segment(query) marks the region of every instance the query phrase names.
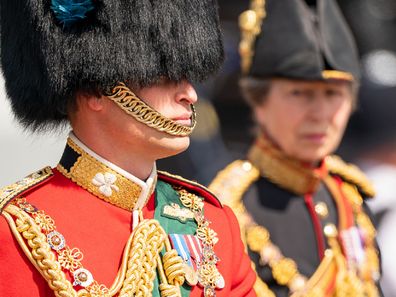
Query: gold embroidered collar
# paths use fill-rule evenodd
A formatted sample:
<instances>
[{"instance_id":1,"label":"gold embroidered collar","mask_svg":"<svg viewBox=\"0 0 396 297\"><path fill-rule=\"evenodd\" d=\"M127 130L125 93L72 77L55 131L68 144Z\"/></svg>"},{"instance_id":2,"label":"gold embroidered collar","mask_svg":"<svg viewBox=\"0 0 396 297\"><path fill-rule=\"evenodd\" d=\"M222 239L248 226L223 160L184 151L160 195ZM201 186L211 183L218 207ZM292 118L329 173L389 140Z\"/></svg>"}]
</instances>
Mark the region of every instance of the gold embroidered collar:
<instances>
[{"instance_id":1,"label":"gold embroidered collar","mask_svg":"<svg viewBox=\"0 0 396 297\"><path fill-rule=\"evenodd\" d=\"M71 132L65 150L57 168L62 174L93 194L99 198L124 209L131 211L143 208L149 199L155 188L157 177L155 164L149 177L145 182L141 180L110 162L101 157L88 148Z\"/></svg>"},{"instance_id":2,"label":"gold embroidered collar","mask_svg":"<svg viewBox=\"0 0 396 297\"><path fill-rule=\"evenodd\" d=\"M261 175L267 178L272 182L281 187L296 194L303 195L307 193L312 193L316 191L322 178L328 173L323 161L321 167L313 169L307 166L300 161L288 157L278 149L268 140L264 136L260 136L250 150L248 154L248 158L255 167L259 169Z\"/></svg>"}]
</instances>

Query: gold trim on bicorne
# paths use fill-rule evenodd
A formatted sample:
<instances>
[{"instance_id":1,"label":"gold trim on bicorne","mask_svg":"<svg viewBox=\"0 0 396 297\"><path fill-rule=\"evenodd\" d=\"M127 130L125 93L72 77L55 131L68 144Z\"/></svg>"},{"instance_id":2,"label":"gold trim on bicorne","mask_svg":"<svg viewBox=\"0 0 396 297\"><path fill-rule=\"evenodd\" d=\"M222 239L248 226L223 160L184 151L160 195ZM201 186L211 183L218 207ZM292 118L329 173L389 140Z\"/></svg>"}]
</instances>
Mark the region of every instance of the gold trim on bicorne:
<instances>
[{"instance_id":1,"label":"gold trim on bicorne","mask_svg":"<svg viewBox=\"0 0 396 297\"><path fill-rule=\"evenodd\" d=\"M265 5L265 0L252 0L250 5L250 9L243 12L239 17L239 25L241 32L241 40L239 46L239 51L241 58L241 68L243 74L247 74L251 67L252 62L254 55L256 38L261 32L261 28L263 20L266 16Z\"/></svg>"},{"instance_id":2,"label":"gold trim on bicorne","mask_svg":"<svg viewBox=\"0 0 396 297\"><path fill-rule=\"evenodd\" d=\"M341 71L335 70L324 70L323 69L322 74L323 79L328 80L341 80L350 81L350 82L354 81L354 78L352 74L348 72Z\"/></svg>"},{"instance_id":3,"label":"gold trim on bicorne","mask_svg":"<svg viewBox=\"0 0 396 297\"><path fill-rule=\"evenodd\" d=\"M318 170L312 170L312 168L304 167L302 163L286 156L272 144L262 136L256 140L256 142L249 151L248 156L249 161L259 170L261 175L267 178L272 182L282 188L297 194L302 195L316 191L320 183L322 176L325 172L321 172Z\"/></svg>"},{"instance_id":4,"label":"gold trim on bicorne","mask_svg":"<svg viewBox=\"0 0 396 297\"><path fill-rule=\"evenodd\" d=\"M107 166L89 154L81 148L69 137L67 144L76 152L80 155L68 172L61 164L58 164L57 169L64 175L99 198L124 209L130 211L132 211L142 192L142 187L131 180ZM98 174L104 177L111 176L112 178L107 184L97 179ZM148 199L154 190L155 181L147 198Z\"/></svg>"}]
</instances>

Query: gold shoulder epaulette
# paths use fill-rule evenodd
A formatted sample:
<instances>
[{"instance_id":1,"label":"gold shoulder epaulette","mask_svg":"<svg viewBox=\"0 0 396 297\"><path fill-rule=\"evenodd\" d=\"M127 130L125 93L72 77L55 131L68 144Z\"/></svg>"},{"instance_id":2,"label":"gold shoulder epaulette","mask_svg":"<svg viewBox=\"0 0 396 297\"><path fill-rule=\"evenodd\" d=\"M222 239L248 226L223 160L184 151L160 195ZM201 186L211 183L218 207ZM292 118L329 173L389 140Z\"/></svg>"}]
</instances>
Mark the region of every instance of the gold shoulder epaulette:
<instances>
[{"instance_id":1,"label":"gold shoulder epaulette","mask_svg":"<svg viewBox=\"0 0 396 297\"><path fill-rule=\"evenodd\" d=\"M222 207L222 204L214 194L206 187L198 183L199 182L189 180L182 177L178 175L176 175L163 171L158 171L158 177L163 180L172 184L186 188L187 190L195 192L207 200L220 207Z\"/></svg>"},{"instance_id":2,"label":"gold shoulder epaulette","mask_svg":"<svg viewBox=\"0 0 396 297\"><path fill-rule=\"evenodd\" d=\"M11 200L36 185L44 181L53 175L52 169L50 167L46 167L34 173L33 173L19 181L13 184L4 187L0 189L0 213Z\"/></svg>"},{"instance_id":3,"label":"gold shoulder epaulette","mask_svg":"<svg viewBox=\"0 0 396 297\"><path fill-rule=\"evenodd\" d=\"M335 155L329 156L325 159L327 169L331 174L338 175L344 180L356 186L361 193L368 197L375 197L375 192L374 188L372 184L366 176L358 167L354 165L349 163L345 163L341 158Z\"/></svg>"},{"instance_id":4,"label":"gold shoulder epaulette","mask_svg":"<svg viewBox=\"0 0 396 297\"><path fill-rule=\"evenodd\" d=\"M236 160L227 166L226 168L219 172L209 186L209 189L224 203L230 206L233 208L237 206L241 200L244 194L252 183L258 179L260 175L259 170L255 167L248 161Z\"/></svg>"}]
</instances>

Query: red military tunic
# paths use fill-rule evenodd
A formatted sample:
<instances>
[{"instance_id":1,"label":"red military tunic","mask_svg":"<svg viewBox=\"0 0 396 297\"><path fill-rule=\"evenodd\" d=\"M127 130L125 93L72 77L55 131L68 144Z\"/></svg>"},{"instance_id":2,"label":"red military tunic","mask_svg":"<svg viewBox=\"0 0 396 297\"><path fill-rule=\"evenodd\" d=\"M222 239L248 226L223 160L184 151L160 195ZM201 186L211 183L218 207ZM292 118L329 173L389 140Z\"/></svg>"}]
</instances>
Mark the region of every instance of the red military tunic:
<instances>
[{"instance_id":1,"label":"red military tunic","mask_svg":"<svg viewBox=\"0 0 396 297\"><path fill-rule=\"evenodd\" d=\"M74 181L63 172L64 166L58 166L59 170L48 168L38 176L34 176L27 180L27 186L15 185L11 187L6 187L0 194L0 205L3 211L0 221L0 296L54 296L54 292L23 252L4 216L5 210L12 202L10 198L24 197L30 203L54 219L57 229L65 237L67 245L71 248L76 247L83 253L84 257L81 261L86 269L90 271L97 282L110 288L117 274L123 255L123 251L132 229L132 218L131 211L112 204L90 191L78 180ZM212 195L199 185L164 174L159 174L158 179L166 183L183 187L190 192L194 192L204 198L204 215L211 222L210 227L217 233L219 241L213 248L220 260L217 264L218 269L225 281L225 288L216 290L217 296L255 296L252 288L255 278L249 259L245 253L240 237L240 232L235 216L229 208L221 205ZM156 210L155 199L155 192L148 194L148 200L142 209L144 219L153 218ZM203 288L197 285L193 287L190 296L203 296Z\"/></svg>"}]
</instances>

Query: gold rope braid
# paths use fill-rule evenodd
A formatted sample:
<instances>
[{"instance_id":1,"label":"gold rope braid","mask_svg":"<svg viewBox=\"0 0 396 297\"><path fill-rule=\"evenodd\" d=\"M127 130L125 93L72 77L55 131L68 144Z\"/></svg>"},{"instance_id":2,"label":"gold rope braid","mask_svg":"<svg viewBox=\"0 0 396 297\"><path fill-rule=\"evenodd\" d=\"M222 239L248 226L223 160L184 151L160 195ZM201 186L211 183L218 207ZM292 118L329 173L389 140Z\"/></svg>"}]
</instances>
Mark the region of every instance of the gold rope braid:
<instances>
[{"instance_id":1,"label":"gold rope braid","mask_svg":"<svg viewBox=\"0 0 396 297\"><path fill-rule=\"evenodd\" d=\"M121 297L144 296L152 296L153 284L156 274L157 264L161 262L159 258L159 254L165 244L168 252L172 250L168 242L166 233L157 220L145 220L140 223L136 229L136 234L132 242L132 250L129 256L128 269L124 283L119 296ZM166 276L171 275L171 280L173 283L172 290L177 293L177 296L181 296L179 287L184 281L183 272L179 268L178 264L182 263L182 259L176 253L166 254L163 259ZM161 282L168 286L170 285L166 282L166 278L161 278Z\"/></svg>"},{"instance_id":2,"label":"gold rope braid","mask_svg":"<svg viewBox=\"0 0 396 297\"><path fill-rule=\"evenodd\" d=\"M243 196L249 187L259 178L260 174L259 170L248 161L237 160L230 164L216 176L209 187L222 201L233 209L237 217L240 224L242 238L245 244L250 250L260 255L260 264L267 265L271 268L273 276L277 283L288 287L292 297L320 297L325 296L325 287L319 284L325 273L333 268L333 254L327 250L326 255L315 273L309 280L298 271L297 265L294 260L283 255L280 250L270 239L270 235L267 229L257 224L247 211L242 200ZM254 288L258 297L276 296L258 276ZM253 261L251 266L255 267Z\"/></svg>"},{"instance_id":3,"label":"gold rope braid","mask_svg":"<svg viewBox=\"0 0 396 297\"><path fill-rule=\"evenodd\" d=\"M341 195L341 192L344 196L351 204L355 222L363 231L365 235L364 241L366 258L362 269L358 269L358 271L348 269L341 259L342 253L338 242L337 238L330 238L329 241L330 245L336 250L340 250L338 259L337 264L339 266L338 270L341 272L337 277L337 297L348 297L357 296L378 297L379 293L374 281L378 281L380 275L379 258L378 252L375 246L375 241L376 231L370 219L362 208L363 200L356 185L345 182L343 182L341 186L341 191L337 191L338 187L335 181L331 178L326 178L325 183L333 195ZM336 232L333 237L337 236Z\"/></svg>"},{"instance_id":4,"label":"gold rope braid","mask_svg":"<svg viewBox=\"0 0 396 297\"><path fill-rule=\"evenodd\" d=\"M364 288L363 283L358 277L355 270L348 269L346 262L345 257L340 246L338 239L338 233L336 228L333 224L327 227L331 227L332 230L326 234L327 239L332 251L333 251L335 260L337 264L337 273L335 291L335 296L340 297L367 297Z\"/></svg>"},{"instance_id":5,"label":"gold rope braid","mask_svg":"<svg viewBox=\"0 0 396 297\"><path fill-rule=\"evenodd\" d=\"M223 203L231 207L236 215L241 229L241 237L246 249L247 247L247 237L246 228L252 223L250 216L247 215L246 210L243 204L242 199L243 196L252 183L254 183L260 176L259 170L256 168L248 161L236 160L221 171L218 174L208 187L221 201ZM261 279L257 276L254 286L254 290L259 297L275 297L275 295ZM255 271L255 264L251 262L252 266Z\"/></svg>"},{"instance_id":6,"label":"gold rope braid","mask_svg":"<svg viewBox=\"0 0 396 297\"><path fill-rule=\"evenodd\" d=\"M17 240L23 251L30 261L36 268L47 282L49 286L54 292L55 296L66 297L78 297L77 293L73 288L71 284L67 279L59 264L56 260L56 255L52 253L51 248L47 242L46 237L31 217L25 212L13 205L8 205L3 213L3 215L8 222L12 232ZM16 217L15 223L11 215ZM26 244L24 240L28 241L26 246Z\"/></svg>"},{"instance_id":7,"label":"gold rope braid","mask_svg":"<svg viewBox=\"0 0 396 297\"><path fill-rule=\"evenodd\" d=\"M103 285L93 285L90 290L82 289L76 292L62 270L61 266L47 241L46 235L42 232L41 228L29 214L15 205L8 205L3 214L7 220L14 235L25 254L47 282L56 295L65 297L74 296L89 297L100 296L104 297L116 295L122 286L120 296L152 296L153 283L157 266L157 262L161 262L160 253L165 245L167 251L162 260L165 268L158 273L162 275L160 287L164 285L175 294L171 295L160 293L163 297L167 296L180 297L180 291L179 287L184 281L184 272L181 267L184 260L172 248L165 232L156 220L143 220L132 233L124 250L124 254L121 266L113 285L109 290ZM14 223L13 215L16 219Z\"/></svg>"},{"instance_id":8,"label":"gold rope braid","mask_svg":"<svg viewBox=\"0 0 396 297\"><path fill-rule=\"evenodd\" d=\"M187 136L192 133L196 125L196 114L195 107L191 104L193 114L191 120L193 125L188 126L181 125L174 121L163 116L145 103L138 97L123 83L118 83L107 96L110 99L128 114L134 117L138 121L161 132L164 132L174 136Z\"/></svg>"},{"instance_id":9,"label":"gold rope braid","mask_svg":"<svg viewBox=\"0 0 396 297\"><path fill-rule=\"evenodd\" d=\"M356 186L344 182L342 186L342 191L352 206L357 225L365 232L365 249L366 259L361 273L361 277L364 281L363 283L367 296L374 297L380 296L375 282L379 280L380 276L380 263L378 250L376 249L375 244L376 230L369 217L364 211L362 206L363 204L363 200Z\"/></svg>"},{"instance_id":10,"label":"gold rope braid","mask_svg":"<svg viewBox=\"0 0 396 297\"><path fill-rule=\"evenodd\" d=\"M165 253L162 260L157 259L158 268L160 283L159 287L161 296L164 297L181 297L181 294L179 286L183 284L184 280L183 262L182 258L178 255L176 250L169 250L170 247L168 247L168 252ZM167 241L166 245L171 244Z\"/></svg>"},{"instance_id":11,"label":"gold rope braid","mask_svg":"<svg viewBox=\"0 0 396 297\"><path fill-rule=\"evenodd\" d=\"M353 164L346 163L339 157L335 155L331 156L327 156L325 159L326 166L331 173L337 175L346 180L346 181L355 185L366 195L369 197L375 197L375 190L372 184L365 175L358 167Z\"/></svg>"}]
</instances>

